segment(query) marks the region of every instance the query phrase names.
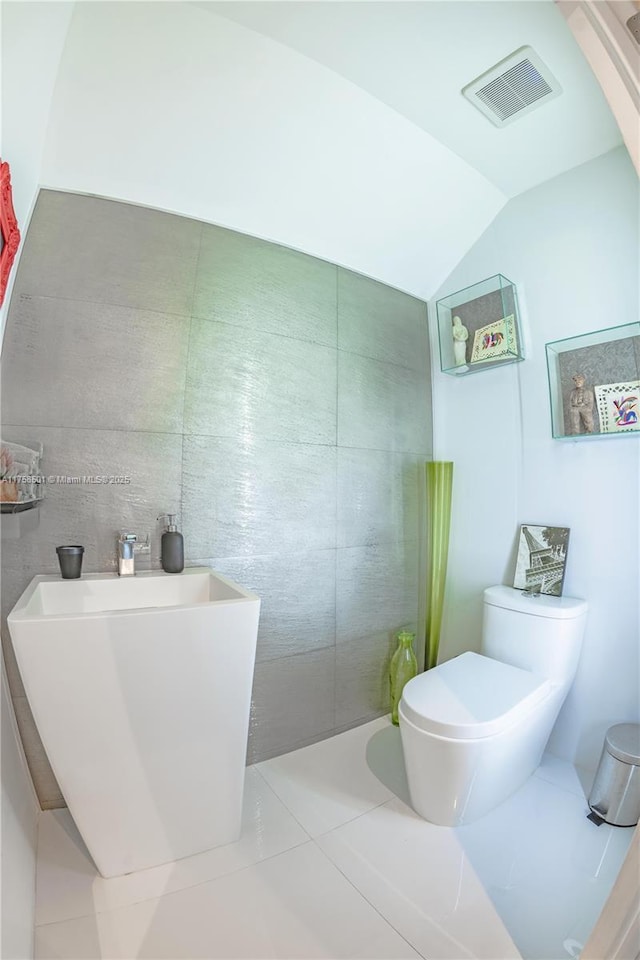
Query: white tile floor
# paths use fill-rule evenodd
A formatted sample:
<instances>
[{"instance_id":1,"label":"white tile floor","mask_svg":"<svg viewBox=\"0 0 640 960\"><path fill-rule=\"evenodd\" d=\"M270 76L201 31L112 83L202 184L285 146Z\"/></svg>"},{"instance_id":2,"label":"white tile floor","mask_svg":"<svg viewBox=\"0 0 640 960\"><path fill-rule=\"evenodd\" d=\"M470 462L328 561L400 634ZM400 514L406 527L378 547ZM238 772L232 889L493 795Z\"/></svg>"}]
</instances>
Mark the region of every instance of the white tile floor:
<instances>
[{"instance_id":1,"label":"white tile floor","mask_svg":"<svg viewBox=\"0 0 640 960\"><path fill-rule=\"evenodd\" d=\"M247 769L243 829L240 841L184 860L110 880L99 878L67 810L49 811L41 817L38 859L36 951L37 958L128 960L135 958L247 958L253 960L296 958L366 958L384 960L402 958L510 960L521 956L532 959L577 957L610 889L634 830L590 824L583 788L572 766L550 756L517 795L479 822L457 829L437 827L418 818L409 807L399 733L385 717L312 746Z\"/></svg>"}]
</instances>

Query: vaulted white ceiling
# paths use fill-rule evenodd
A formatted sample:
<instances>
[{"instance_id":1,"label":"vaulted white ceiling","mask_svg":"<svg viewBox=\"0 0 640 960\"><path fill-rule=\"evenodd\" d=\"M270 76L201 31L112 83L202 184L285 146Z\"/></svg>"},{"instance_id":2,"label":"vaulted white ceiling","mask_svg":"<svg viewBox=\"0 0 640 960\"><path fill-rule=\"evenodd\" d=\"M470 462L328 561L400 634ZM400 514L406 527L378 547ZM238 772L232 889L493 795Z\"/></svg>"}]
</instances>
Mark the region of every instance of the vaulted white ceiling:
<instances>
[{"instance_id":1,"label":"vaulted white ceiling","mask_svg":"<svg viewBox=\"0 0 640 960\"><path fill-rule=\"evenodd\" d=\"M423 2L348 0L337 2L250 0L246 2L202 2L197 5L243 24L306 55L353 82L439 140L510 197L618 146L622 138L601 90L559 10L551 0L427 0ZM534 48L563 87L563 95L503 128L496 128L461 95L461 88L524 44Z\"/></svg>"},{"instance_id":2,"label":"vaulted white ceiling","mask_svg":"<svg viewBox=\"0 0 640 960\"><path fill-rule=\"evenodd\" d=\"M126 200L217 223L325 258L426 299L430 298L511 197L618 146L622 140L602 93L553 0L363 0L195 2L53 2L3 3L3 155L11 161L19 220L24 223L39 185ZM505 128L496 128L461 96L461 87L522 45L532 45L564 87L562 95Z\"/></svg>"}]
</instances>

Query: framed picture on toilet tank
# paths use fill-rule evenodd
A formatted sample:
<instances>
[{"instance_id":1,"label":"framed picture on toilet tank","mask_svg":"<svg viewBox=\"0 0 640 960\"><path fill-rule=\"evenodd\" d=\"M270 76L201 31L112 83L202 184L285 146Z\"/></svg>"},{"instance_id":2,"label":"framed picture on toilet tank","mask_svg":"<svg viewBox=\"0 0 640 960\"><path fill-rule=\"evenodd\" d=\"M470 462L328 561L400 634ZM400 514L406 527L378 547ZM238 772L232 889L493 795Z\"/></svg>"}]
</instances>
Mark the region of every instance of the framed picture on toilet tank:
<instances>
[{"instance_id":1,"label":"framed picture on toilet tank","mask_svg":"<svg viewBox=\"0 0 640 960\"><path fill-rule=\"evenodd\" d=\"M528 524L520 526L514 588L533 592L561 597L565 573L570 528Z\"/></svg>"}]
</instances>

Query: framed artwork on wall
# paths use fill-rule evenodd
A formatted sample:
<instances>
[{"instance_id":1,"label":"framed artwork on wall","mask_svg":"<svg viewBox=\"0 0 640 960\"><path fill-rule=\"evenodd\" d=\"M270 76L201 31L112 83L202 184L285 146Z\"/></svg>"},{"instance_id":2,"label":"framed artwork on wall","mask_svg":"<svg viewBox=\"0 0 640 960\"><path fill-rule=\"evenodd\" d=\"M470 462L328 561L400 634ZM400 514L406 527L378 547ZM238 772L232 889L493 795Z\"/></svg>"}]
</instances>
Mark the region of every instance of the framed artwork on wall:
<instances>
[{"instance_id":1,"label":"framed artwork on wall","mask_svg":"<svg viewBox=\"0 0 640 960\"><path fill-rule=\"evenodd\" d=\"M489 362L514 356L518 350L514 314L479 328L475 333L470 362L475 363Z\"/></svg>"},{"instance_id":2,"label":"framed artwork on wall","mask_svg":"<svg viewBox=\"0 0 640 960\"><path fill-rule=\"evenodd\" d=\"M0 307L3 303L10 273L20 241L20 234L13 206L11 181L9 164L0 160Z\"/></svg>"},{"instance_id":3,"label":"framed artwork on wall","mask_svg":"<svg viewBox=\"0 0 640 960\"><path fill-rule=\"evenodd\" d=\"M596 385L594 389L601 432L607 433L625 431L640 431L640 380L619 383Z\"/></svg>"},{"instance_id":4,"label":"framed artwork on wall","mask_svg":"<svg viewBox=\"0 0 640 960\"><path fill-rule=\"evenodd\" d=\"M528 524L520 526L514 588L523 590L530 594L542 594L561 596L564 581L569 535L569 528Z\"/></svg>"}]
</instances>

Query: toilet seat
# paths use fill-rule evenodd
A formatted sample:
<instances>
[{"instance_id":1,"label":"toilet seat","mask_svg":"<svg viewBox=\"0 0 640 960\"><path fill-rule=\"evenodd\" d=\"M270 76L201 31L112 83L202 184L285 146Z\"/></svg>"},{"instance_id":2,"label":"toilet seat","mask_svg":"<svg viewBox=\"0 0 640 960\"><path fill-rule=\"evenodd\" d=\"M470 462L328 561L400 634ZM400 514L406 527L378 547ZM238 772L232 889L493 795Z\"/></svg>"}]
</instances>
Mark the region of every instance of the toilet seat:
<instances>
[{"instance_id":1,"label":"toilet seat","mask_svg":"<svg viewBox=\"0 0 640 960\"><path fill-rule=\"evenodd\" d=\"M471 652L467 652L410 680L404 688L401 701L401 709L406 719L421 730L443 737L468 740L492 736L509 727L550 694L552 688L549 680L517 667Z\"/></svg>"}]
</instances>

